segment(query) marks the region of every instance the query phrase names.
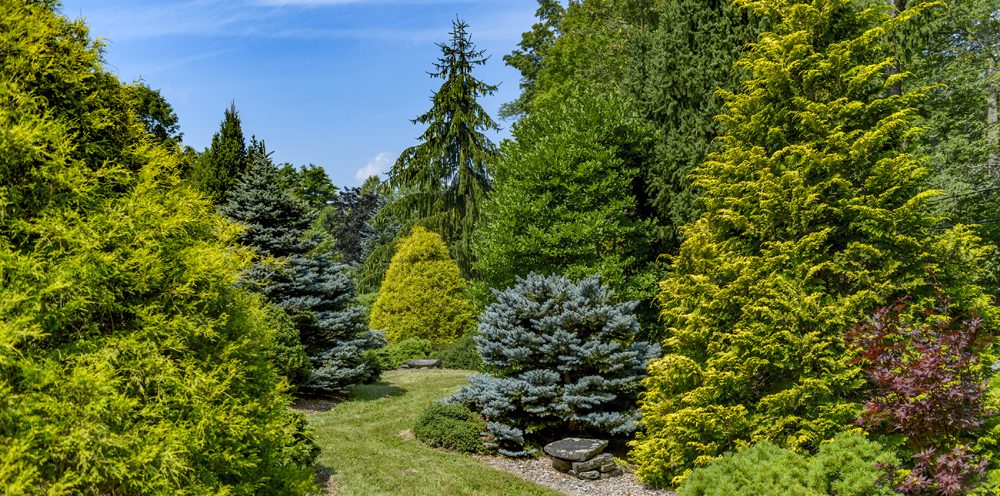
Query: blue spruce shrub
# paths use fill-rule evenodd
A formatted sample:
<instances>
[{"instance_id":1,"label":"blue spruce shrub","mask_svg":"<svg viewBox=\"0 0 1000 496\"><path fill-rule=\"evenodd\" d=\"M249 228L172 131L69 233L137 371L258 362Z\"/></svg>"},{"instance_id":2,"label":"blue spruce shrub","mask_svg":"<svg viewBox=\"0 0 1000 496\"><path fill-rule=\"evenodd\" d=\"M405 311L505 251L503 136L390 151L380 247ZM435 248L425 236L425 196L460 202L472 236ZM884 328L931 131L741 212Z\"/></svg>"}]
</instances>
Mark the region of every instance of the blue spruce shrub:
<instances>
[{"instance_id":1,"label":"blue spruce shrub","mask_svg":"<svg viewBox=\"0 0 1000 496\"><path fill-rule=\"evenodd\" d=\"M636 302L615 303L612 291L601 285L596 276L574 282L565 276L543 276L532 274L517 280L512 288L494 293L497 301L487 307L481 319L475 341L484 366L493 373L470 376L470 384L451 399L483 414L489 431L495 436L499 453L509 456L527 456L532 450L526 445L567 435L626 435L636 430L639 416L634 402L648 362L659 354L658 345L632 341L641 329L634 312Z\"/></svg>"},{"instance_id":2,"label":"blue spruce shrub","mask_svg":"<svg viewBox=\"0 0 1000 496\"><path fill-rule=\"evenodd\" d=\"M368 329L365 309L357 306L350 266L334 262L331 256L323 251L324 238L309 229L314 217L307 204L282 187L278 169L267 155L254 154L251 158L250 168L242 175L220 210L222 214L244 226L239 241L254 250L260 257L242 277L242 285L262 294L269 302L283 309L294 323L312 368L309 378L298 389L302 392L321 395L341 395L352 385L377 379L380 369L370 360L368 351L384 346L385 342L381 335ZM291 383L302 382L293 377L288 377Z\"/></svg>"}]
</instances>

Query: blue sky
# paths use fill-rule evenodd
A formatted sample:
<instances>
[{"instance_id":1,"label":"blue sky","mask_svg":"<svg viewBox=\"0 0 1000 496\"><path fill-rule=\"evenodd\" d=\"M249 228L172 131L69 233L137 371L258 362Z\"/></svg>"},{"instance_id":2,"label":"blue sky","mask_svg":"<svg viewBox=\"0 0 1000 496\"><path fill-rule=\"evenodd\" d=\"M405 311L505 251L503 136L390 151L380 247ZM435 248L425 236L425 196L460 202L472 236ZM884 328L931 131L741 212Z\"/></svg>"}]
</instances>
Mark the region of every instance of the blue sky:
<instances>
[{"instance_id":1,"label":"blue sky","mask_svg":"<svg viewBox=\"0 0 1000 496\"><path fill-rule=\"evenodd\" d=\"M64 15L85 18L93 36L106 39L106 63L124 82L140 78L161 91L177 112L186 144L200 150L208 145L230 101L235 100L246 132L264 139L277 162L323 165L337 186L357 185L370 173L385 171L400 151L414 144L422 129L409 121L429 108L431 92L441 84L427 75L440 52L434 43L447 41L450 24L456 15L469 22L473 41L492 58L476 72L481 79L501 86L496 95L481 102L494 117L501 103L517 98L519 74L502 62L534 20L536 0L63 0ZM501 122L505 129L493 137L498 140L508 134L509 123Z\"/></svg>"}]
</instances>

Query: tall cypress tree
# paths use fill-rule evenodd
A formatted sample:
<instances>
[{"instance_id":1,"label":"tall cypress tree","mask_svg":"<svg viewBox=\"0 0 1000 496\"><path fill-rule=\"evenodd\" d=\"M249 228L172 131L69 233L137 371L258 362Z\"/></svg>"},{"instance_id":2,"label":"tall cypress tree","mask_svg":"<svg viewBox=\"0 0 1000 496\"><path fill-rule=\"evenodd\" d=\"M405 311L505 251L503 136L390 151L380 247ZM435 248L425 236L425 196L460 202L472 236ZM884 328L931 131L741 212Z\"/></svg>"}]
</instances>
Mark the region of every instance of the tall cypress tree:
<instances>
[{"instance_id":1,"label":"tall cypress tree","mask_svg":"<svg viewBox=\"0 0 1000 496\"><path fill-rule=\"evenodd\" d=\"M240 175L247 169L248 157L248 152L238 113L234 101L226 111L218 132L214 134L210 146L204 151L195 167L193 178L194 182L202 191L210 196L217 205L225 203L228 194L235 184Z\"/></svg>"},{"instance_id":2,"label":"tall cypress tree","mask_svg":"<svg viewBox=\"0 0 1000 496\"><path fill-rule=\"evenodd\" d=\"M890 92L900 75L887 76L894 64L888 36L923 10L917 7L890 18L885 3L850 0L740 0L742 4L772 18L775 30L763 34L739 65L751 74L739 93L726 93L722 147L692 173L706 211L684 231L685 238L660 295L666 329L663 359L651 365L642 407L646 432L632 445L640 476L657 485L677 484L689 470L741 445L766 440L796 450L812 450L838 431L851 428L860 411L859 393L865 382L843 336L849 327L881 305L906 294L923 303L939 289L952 297L956 308L979 308L992 323L997 314L976 282L983 250L964 227L935 232L936 217L928 213L927 172L912 152L920 91Z\"/></svg>"},{"instance_id":3,"label":"tall cypress tree","mask_svg":"<svg viewBox=\"0 0 1000 496\"><path fill-rule=\"evenodd\" d=\"M691 169L704 161L715 138L721 133L721 123L714 117L722 111L723 101L717 90L736 91L746 75L732 66L748 44L756 38L761 21L748 10L733 4L732 0L666 0L658 3L655 14L657 19L653 30L637 32L626 79L626 92L635 97L639 107L656 126L661 134L655 144L655 155L645 179L650 200L669 230L666 234L669 239L677 239L676 229L697 217L695 194L688 178Z\"/></svg>"},{"instance_id":4,"label":"tall cypress tree","mask_svg":"<svg viewBox=\"0 0 1000 496\"><path fill-rule=\"evenodd\" d=\"M452 22L451 41L446 44L438 44L442 54L430 76L444 80L441 86L433 95L431 109L412 122L427 125L419 144L404 151L389 172L389 186L401 192L401 196L386 207L385 212L407 222L424 225L443 235L464 273L468 274L471 266L471 235L479 218L480 208L489 188L488 164L495 154L495 146L484 132L500 129L478 102L478 98L491 95L498 89L475 78L472 73L475 67L486 63L485 51L477 50L468 33L468 25L459 19Z\"/></svg>"},{"instance_id":5,"label":"tall cypress tree","mask_svg":"<svg viewBox=\"0 0 1000 496\"><path fill-rule=\"evenodd\" d=\"M286 311L294 322L313 366L313 375L301 389L316 393L341 393L350 385L375 379L378 371L364 357L364 352L382 345L385 341L366 326L364 309L353 306L354 287L348 266L334 263L314 251L321 241L308 230L314 217L305 201L296 198L281 186L279 170L266 155L255 154L250 170L243 175L232 192L229 200L221 209L222 213L246 226L240 242L255 249L264 258L245 274L244 281Z\"/></svg>"}]
</instances>

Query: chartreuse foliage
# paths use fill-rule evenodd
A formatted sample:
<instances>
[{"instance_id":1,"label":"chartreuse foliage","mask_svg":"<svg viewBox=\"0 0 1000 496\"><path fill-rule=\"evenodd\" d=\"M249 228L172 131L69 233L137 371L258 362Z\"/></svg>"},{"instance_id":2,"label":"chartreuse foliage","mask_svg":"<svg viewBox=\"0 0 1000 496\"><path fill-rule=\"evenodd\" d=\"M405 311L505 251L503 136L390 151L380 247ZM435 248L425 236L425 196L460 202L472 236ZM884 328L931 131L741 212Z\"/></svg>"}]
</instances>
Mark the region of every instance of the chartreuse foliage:
<instances>
[{"instance_id":1,"label":"chartreuse foliage","mask_svg":"<svg viewBox=\"0 0 1000 496\"><path fill-rule=\"evenodd\" d=\"M882 3L847 0L747 0L740 3L773 20L773 32L764 33L739 64L750 76L740 93L727 93L721 148L693 173L694 184L703 191L704 213L684 231L685 240L660 295L666 329L663 359L652 365L641 404L646 432L632 444L639 474L650 483L663 486L680 483L688 471L738 447L765 440L794 451L811 450L853 422L860 412L859 392L865 381L842 337L847 329L881 303L908 292L920 300L933 297L932 280L962 308L989 308L989 302L975 282L983 250L967 229L933 230L937 219L927 212L926 172L907 148L918 131L913 125L918 91L891 95L897 76L886 78L892 58L885 49L887 36L923 10L917 7L891 18Z\"/></svg>"},{"instance_id":2,"label":"chartreuse foliage","mask_svg":"<svg viewBox=\"0 0 1000 496\"><path fill-rule=\"evenodd\" d=\"M502 454L510 456L524 456L530 453L532 444L554 440L567 434L609 436L624 436L636 431L638 422L635 399L646 366L659 352L658 346L635 340L640 326L634 312L636 302L616 303L611 290L601 284L596 276L575 282L564 276L529 275L514 282L514 286L496 294L497 300L487 308L481 320L476 341L478 351L490 373L470 376L469 383L450 401L462 403L483 414Z\"/></svg>"},{"instance_id":3,"label":"chartreuse foliage","mask_svg":"<svg viewBox=\"0 0 1000 496\"><path fill-rule=\"evenodd\" d=\"M0 484L5 494L304 494L311 489L314 447L303 431L304 419L288 409L290 399L268 359L273 340L260 301L233 286L251 257L233 244L238 229L214 214L214 206L178 182L179 157L146 132L122 84L101 66L100 45L91 40L82 21L69 21L38 2L11 1L0 3L0 190Z\"/></svg>"},{"instance_id":4,"label":"chartreuse foliage","mask_svg":"<svg viewBox=\"0 0 1000 496\"><path fill-rule=\"evenodd\" d=\"M821 446L817 454L809 457L763 442L734 454L730 453L693 472L681 487L677 496L890 496L896 494L892 489L880 484L882 473L877 464L891 465L896 462L895 456L878 444L855 432L840 435Z\"/></svg>"},{"instance_id":5,"label":"chartreuse foliage","mask_svg":"<svg viewBox=\"0 0 1000 496\"><path fill-rule=\"evenodd\" d=\"M409 236L402 241L390 264L376 300L371 309L370 324L373 329L384 331L386 339L392 343L398 343L408 338L420 338L428 340L436 346L447 344L456 340L473 325L475 318L474 310L464 293L466 285L454 260L449 256L447 248L439 235L416 226Z\"/></svg>"},{"instance_id":6,"label":"chartreuse foliage","mask_svg":"<svg viewBox=\"0 0 1000 496\"><path fill-rule=\"evenodd\" d=\"M495 166L494 189L483 209L485 221L477 233L474 248L477 272L491 288L509 287L517 277L532 273L561 273L577 279L597 273L603 282L632 298L636 291L622 291L641 286L637 273L656 255L651 234L653 221L643 212L635 195L635 185L652 137L651 129L626 105L613 96L584 90L564 98L550 98L537 102L534 111L513 126L514 140L505 141ZM643 299L651 299L654 292L652 280Z\"/></svg>"}]
</instances>

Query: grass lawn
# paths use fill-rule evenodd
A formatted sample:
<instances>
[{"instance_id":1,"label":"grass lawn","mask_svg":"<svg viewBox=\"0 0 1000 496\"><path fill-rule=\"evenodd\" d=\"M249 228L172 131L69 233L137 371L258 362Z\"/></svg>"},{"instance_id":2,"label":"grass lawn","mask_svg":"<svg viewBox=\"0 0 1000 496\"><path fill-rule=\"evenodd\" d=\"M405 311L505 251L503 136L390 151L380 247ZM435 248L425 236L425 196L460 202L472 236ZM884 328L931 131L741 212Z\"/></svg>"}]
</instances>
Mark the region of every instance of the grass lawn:
<instances>
[{"instance_id":1,"label":"grass lawn","mask_svg":"<svg viewBox=\"0 0 1000 496\"><path fill-rule=\"evenodd\" d=\"M425 371L391 371L383 374L383 383L357 387L351 400L336 406L330 411L308 417L322 451L317 462L321 467L332 471L338 495L399 495L403 496L500 495L508 496L533 495L554 496L560 494L527 482L507 473L497 471L466 455L430 448L402 433L412 428L418 416L428 404L451 394L465 384L468 372L448 370L429 370Z\"/></svg>"}]
</instances>

